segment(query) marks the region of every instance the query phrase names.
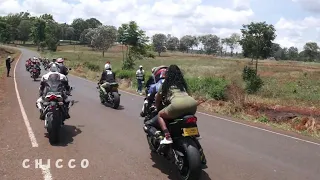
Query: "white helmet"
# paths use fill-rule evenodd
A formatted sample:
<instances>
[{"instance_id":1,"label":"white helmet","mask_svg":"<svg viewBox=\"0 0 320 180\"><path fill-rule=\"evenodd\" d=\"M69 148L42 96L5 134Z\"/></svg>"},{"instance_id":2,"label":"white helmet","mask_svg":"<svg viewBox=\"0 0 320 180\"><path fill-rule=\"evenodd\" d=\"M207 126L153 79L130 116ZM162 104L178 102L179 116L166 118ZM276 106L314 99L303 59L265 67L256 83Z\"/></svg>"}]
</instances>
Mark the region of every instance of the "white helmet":
<instances>
[{"instance_id":1,"label":"white helmet","mask_svg":"<svg viewBox=\"0 0 320 180\"><path fill-rule=\"evenodd\" d=\"M56 64L54 63L50 66L50 70L49 68L50 72L58 72L59 70Z\"/></svg>"},{"instance_id":2,"label":"white helmet","mask_svg":"<svg viewBox=\"0 0 320 180\"><path fill-rule=\"evenodd\" d=\"M105 69L106 70L111 70L112 68L111 64L107 63L107 65L106 63L104 67Z\"/></svg>"},{"instance_id":3,"label":"white helmet","mask_svg":"<svg viewBox=\"0 0 320 180\"><path fill-rule=\"evenodd\" d=\"M11 59L11 56L9 56L6 58Z\"/></svg>"},{"instance_id":4,"label":"white helmet","mask_svg":"<svg viewBox=\"0 0 320 180\"><path fill-rule=\"evenodd\" d=\"M151 72L154 73L154 71L155 71L157 67L153 67Z\"/></svg>"}]
</instances>

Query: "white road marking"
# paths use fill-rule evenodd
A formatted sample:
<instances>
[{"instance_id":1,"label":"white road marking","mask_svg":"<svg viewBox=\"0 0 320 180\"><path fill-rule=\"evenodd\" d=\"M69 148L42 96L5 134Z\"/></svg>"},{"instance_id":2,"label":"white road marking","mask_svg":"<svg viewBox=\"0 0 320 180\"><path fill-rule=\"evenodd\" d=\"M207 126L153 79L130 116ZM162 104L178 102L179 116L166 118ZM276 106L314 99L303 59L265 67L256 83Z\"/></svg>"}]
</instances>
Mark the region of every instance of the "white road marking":
<instances>
[{"instance_id":1,"label":"white road marking","mask_svg":"<svg viewBox=\"0 0 320 180\"><path fill-rule=\"evenodd\" d=\"M28 133L32 146L33 147L38 147L38 144L33 131L30 125L30 123L26 114L26 112L22 103L18 89L16 79L16 68L22 55L22 52L16 63L14 69L14 81L16 94L20 108L23 118L25 125L27 129Z\"/></svg>"},{"instance_id":2,"label":"white road marking","mask_svg":"<svg viewBox=\"0 0 320 180\"><path fill-rule=\"evenodd\" d=\"M276 132L262 128L257 127L250 125L239 122L224 118L218 116L212 115L205 113L201 112L197 112L197 113L211 117L226 121L237 124L248 127L263 131L274 134L285 137L300 141L311 144L315 145L320 146L320 143L318 143L310 141L295 137ZM143 98L142 96L125 91L121 90L118 90L127 94L128 94L139 97ZM80 79L84 80L91 83L95 83L95 82L84 78L73 75L71 76L73 76Z\"/></svg>"},{"instance_id":3,"label":"white road marking","mask_svg":"<svg viewBox=\"0 0 320 180\"><path fill-rule=\"evenodd\" d=\"M48 165L42 165L41 168L44 180L52 180L52 175L50 171L50 169Z\"/></svg>"},{"instance_id":4,"label":"white road marking","mask_svg":"<svg viewBox=\"0 0 320 180\"><path fill-rule=\"evenodd\" d=\"M30 123L26 114L26 112L22 103L18 89L16 79L16 69L17 65L19 62L21 58L22 54L22 51L21 54L16 63L14 69L14 79L15 89L16 93L20 108L28 133L32 146L33 147L37 147L39 146L36 139L33 131L31 127ZM43 177L44 180L52 180L52 177L49 166L43 165L42 164L41 169Z\"/></svg>"}]
</instances>

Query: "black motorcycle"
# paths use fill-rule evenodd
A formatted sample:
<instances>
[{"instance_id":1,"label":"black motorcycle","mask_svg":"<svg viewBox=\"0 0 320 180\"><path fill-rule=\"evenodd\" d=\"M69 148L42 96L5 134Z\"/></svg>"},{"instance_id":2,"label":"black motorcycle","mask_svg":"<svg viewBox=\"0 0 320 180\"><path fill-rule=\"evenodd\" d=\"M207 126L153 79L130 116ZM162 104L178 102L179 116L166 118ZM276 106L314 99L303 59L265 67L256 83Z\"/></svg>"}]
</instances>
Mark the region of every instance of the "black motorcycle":
<instances>
[{"instance_id":1,"label":"black motorcycle","mask_svg":"<svg viewBox=\"0 0 320 180\"><path fill-rule=\"evenodd\" d=\"M56 87L58 86L62 87L59 85L51 84L49 88L51 88L51 92L47 92L45 98L44 96L43 108L44 106L43 111L41 109L40 112L45 114L45 118L44 123L45 121L45 127L47 130L50 144L54 144L59 142L60 136L60 130L63 125L63 123L65 119L65 111L71 107L74 103L74 101L69 102L69 107L66 107L63 97L65 93L65 91L55 90L53 91L52 89L60 89Z\"/></svg>"},{"instance_id":2,"label":"black motorcycle","mask_svg":"<svg viewBox=\"0 0 320 180\"><path fill-rule=\"evenodd\" d=\"M164 157L177 166L181 180L194 180L199 179L202 171L202 169L206 168L206 159L203 152L202 148L198 140L200 136L198 131L197 122L197 117L193 115L188 115L183 117L176 119L170 122L167 122L167 126L172 138L173 143L169 145L160 145L160 141L164 138L164 134L160 131L157 130L161 128L159 127L145 125L144 129L146 133L148 143L151 151L160 155Z\"/></svg>"},{"instance_id":3,"label":"black motorcycle","mask_svg":"<svg viewBox=\"0 0 320 180\"><path fill-rule=\"evenodd\" d=\"M105 90L107 91L107 94L105 94L100 88L101 84L98 83L98 85L97 89L99 89L99 92L100 102L103 104L107 103L112 105L111 106L112 108L117 109L119 107L120 103L120 95L122 94L119 94L118 89L119 86L117 82L113 82L115 83L110 83L110 88Z\"/></svg>"}]
</instances>

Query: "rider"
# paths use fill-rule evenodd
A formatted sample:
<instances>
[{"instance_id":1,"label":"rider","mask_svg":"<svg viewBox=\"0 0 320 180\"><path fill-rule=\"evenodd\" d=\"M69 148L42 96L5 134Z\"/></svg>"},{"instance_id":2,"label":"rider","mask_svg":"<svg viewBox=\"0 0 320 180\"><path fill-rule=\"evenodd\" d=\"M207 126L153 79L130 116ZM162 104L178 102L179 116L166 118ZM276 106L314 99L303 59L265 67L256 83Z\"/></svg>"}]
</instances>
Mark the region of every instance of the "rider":
<instances>
[{"instance_id":1,"label":"rider","mask_svg":"<svg viewBox=\"0 0 320 180\"><path fill-rule=\"evenodd\" d=\"M112 72L112 68L111 64L106 64L105 67L105 71L103 71L99 82L98 81L98 85L100 85L100 89L104 94L105 95L110 89L110 83L113 83L117 81L115 81L115 77L116 77L114 72Z\"/></svg>"},{"instance_id":2,"label":"rider","mask_svg":"<svg viewBox=\"0 0 320 180\"><path fill-rule=\"evenodd\" d=\"M165 73L166 71L165 66L161 66L161 70L159 67L153 69L153 77L156 77L156 83L152 84L148 90L147 98L146 99L144 105L142 109L141 116L144 117L146 112L144 111L148 109L149 109L152 104L153 104L155 96L163 82L165 77ZM159 73L159 77L158 75ZM156 75L158 76L155 76Z\"/></svg>"},{"instance_id":3,"label":"rider","mask_svg":"<svg viewBox=\"0 0 320 180\"><path fill-rule=\"evenodd\" d=\"M32 67L35 68L39 71L39 74L41 74L41 70L39 62L38 62L36 57L33 57L32 62Z\"/></svg>"},{"instance_id":4,"label":"rider","mask_svg":"<svg viewBox=\"0 0 320 180\"><path fill-rule=\"evenodd\" d=\"M170 144L173 142L172 140L164 119L170 120L186 115L194 115L197 110L198 102L194 98L190 96L186 82L181 71L177 65L170 65L167 70L165 80L159 90L156 96L156 106L159 111L158 116L158 121L160 125L161 129L164 133L165 137L159 144ZM162 103L165 107L160 111Z\"/></svg>"},{"instance_id":5,"label":"rider","mask_svg":"<svg viewBox=\"0 0 320 180\"><path fill-rule=\"evenodd\" d=\"M52 64L50 68L48 73L42 76L40 84L39 93L39 97L36 104L37 106L41 111L40 115L40 119L43 120L45 119L45 113L43 113L42 103L43 101L43 97L45 97L46 93L44 91L46 87L46 84L47 82L53 80L50 78L53 78L57 74L60 81L64 86L67 92L67 93L63 95L64 100L65 104L65 119L69 119L70 118L69 111L69 105L70 101L68 97L69 94L70 96L70 87L67 80L66 76L58 72L58 67L56 64Z\"/></svg>"},{"instance_id":6,"label":"rider","mask_svg":"<svg viewBox=\"0 0 320 180\"><path fill-rule=\"evenodd\" d=\"M60 71L60 73L66 76L68 75L68 68L63 64L64 60L63 58L59 58L55 61L58 63Z\"/></svg>"},{"instance_id":7,"label":"rider","mask_svg":"<svg viewBox=\"0 0 320 180\"><path fill-rule=\"evenodd\" d=\"M148 90L152 84L156 84L155 83L154 75L153 74L156 68L157 67L153 67L151 71L152 74L147 81L145 87L147 92Z\"/></svg>"}]
</instances>

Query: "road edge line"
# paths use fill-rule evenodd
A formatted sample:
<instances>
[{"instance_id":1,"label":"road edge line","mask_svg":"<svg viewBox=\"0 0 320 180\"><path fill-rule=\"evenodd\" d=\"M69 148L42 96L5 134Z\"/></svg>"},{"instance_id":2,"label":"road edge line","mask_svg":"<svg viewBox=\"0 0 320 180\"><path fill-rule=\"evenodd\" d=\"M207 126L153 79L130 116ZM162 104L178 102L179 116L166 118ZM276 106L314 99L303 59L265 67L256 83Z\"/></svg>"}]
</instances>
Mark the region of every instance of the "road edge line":
<instances>
[{"instance_id":1,"label":"road edge line","mask_svg":"<svg viewBox=\"0 0 320 180\"><path fill-rule=\"evenodd\" d=\"M15 64L14 71L14 81L16 94L20 108L23 118L25 125L27 129L30 141L31 141L32 147L37 147L39 146L37 142L36 138L32 129L28 118L26 112L22 103L22 101L19 92L16 80L16 69L17 65L19 62L22 56L22 52L20 51L21 53L18 59Z\"/></svg>"}]
</instances>

